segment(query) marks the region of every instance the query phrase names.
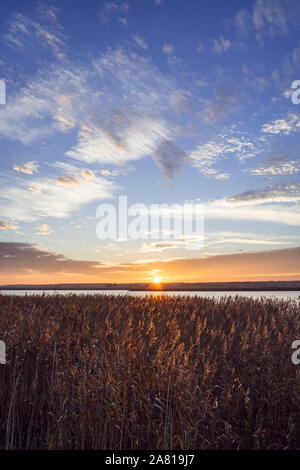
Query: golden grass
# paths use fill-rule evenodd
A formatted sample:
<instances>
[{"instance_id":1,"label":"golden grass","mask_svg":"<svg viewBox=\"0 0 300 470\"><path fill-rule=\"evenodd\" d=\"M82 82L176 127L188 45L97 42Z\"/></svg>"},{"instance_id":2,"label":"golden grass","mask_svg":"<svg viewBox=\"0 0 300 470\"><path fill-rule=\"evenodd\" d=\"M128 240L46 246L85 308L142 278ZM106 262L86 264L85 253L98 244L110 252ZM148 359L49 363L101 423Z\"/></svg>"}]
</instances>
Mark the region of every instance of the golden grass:
<instances>
[{"instance_id":1,"label":"golden grass","mask_svg":"<svg viewBox=\"0 0 300 470\"><path fill-rule=\"evenodd\" d=\"M292 301L258 300L235 297L218 300L191 296L186 298L165 296L149 297L86 295L54 296L0 296L0 339L6 342L8 364L0 366L0 449L190 449L300 449L300 367L291 363L291 343L300 336L299 303Z\"/></svg>"}]
</instances>

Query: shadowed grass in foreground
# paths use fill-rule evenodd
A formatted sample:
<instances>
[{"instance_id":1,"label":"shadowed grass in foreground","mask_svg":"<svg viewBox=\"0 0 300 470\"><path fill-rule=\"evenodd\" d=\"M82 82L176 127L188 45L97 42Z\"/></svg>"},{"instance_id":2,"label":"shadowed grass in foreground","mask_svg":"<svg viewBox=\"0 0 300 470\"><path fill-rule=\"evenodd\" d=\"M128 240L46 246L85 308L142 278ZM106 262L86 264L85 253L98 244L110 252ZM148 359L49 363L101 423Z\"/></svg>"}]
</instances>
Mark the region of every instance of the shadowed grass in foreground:
<instances>
[{"instance_id":1,"label":"shadowed grass in foreground","mask_svg":"<svg viewBox=\"0 0 300 470\"><path fill-rule=\"evenodd\" d=\"M243 449L300 449L300 367L291 362L291 343L300 337L300 305L295 301L255 300L238 297L218 300L195 297L147 297L86 295L82 296L0 296L0 339L6 342L8 364L0 366L0 448L13 449Z\"/></svg>"}]
</instances>

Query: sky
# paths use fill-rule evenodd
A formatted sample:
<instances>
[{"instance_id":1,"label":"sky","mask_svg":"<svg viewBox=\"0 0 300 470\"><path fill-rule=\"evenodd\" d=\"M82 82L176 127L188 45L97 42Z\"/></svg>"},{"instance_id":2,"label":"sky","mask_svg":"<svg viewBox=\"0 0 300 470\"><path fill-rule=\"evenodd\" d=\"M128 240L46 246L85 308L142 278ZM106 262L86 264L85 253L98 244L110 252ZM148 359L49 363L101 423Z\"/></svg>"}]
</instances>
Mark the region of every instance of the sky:
<instances>
[{"instance_id":1,"label":"sky","mask_svg":"<svg viewBox=\"0 0 300 470\"><path fill-rule=\"evenodd\" d=\"M0 79L6 85L6 102L0 105L0 283L117 282L149 282L158 274L164 282L268 280L300 280L300 165L299 161L300 105L296 103L294 82L300 79L300 5L298 0L213 0L207 2L195 0L57 1L11 0L0 4ZM118 224L122 215L119 206L119 196L127 197L128 206L141 205L144 209L165 203L165 214L179 218L181 209L173 210L172 205L198 204L202 209L203 233L174 239L167 229L155 233L150 226L140 228L140 238L115 236L99 237L99 208L112 207ZM190 250L186 245L192 240L200 242L197 249Z\"/></svg>"}]
</instances>

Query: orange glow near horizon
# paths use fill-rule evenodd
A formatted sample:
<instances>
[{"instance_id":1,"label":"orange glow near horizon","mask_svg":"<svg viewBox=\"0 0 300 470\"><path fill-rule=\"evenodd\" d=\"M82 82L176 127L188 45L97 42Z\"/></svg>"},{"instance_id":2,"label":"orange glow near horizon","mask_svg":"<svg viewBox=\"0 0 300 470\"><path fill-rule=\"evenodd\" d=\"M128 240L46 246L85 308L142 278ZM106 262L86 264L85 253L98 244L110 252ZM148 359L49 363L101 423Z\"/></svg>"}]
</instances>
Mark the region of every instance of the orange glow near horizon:
<instances>
[{"instance_id":1,"label":"orange glow near horizon","mask_svg":"<svg viewBox=\"0 0 300 470\"><path fill-rule=\"evenodd\" d=\"M25 284L94 283L151 283L158 288L166 283L179 282L223 282L300 280L300 247L261 252L239 253L224 255L214 255L196 258L183 258L147 261L136 263L131 262L112 265L83 260L74 260L66 258L51 256L36 248L36 255L34 249L30 248L30 256L26 255L26 250L17 247L13 253L9 252L10 257L3 257L0 268L0 285L13 284Z\"/></svg>"}]
</instances>

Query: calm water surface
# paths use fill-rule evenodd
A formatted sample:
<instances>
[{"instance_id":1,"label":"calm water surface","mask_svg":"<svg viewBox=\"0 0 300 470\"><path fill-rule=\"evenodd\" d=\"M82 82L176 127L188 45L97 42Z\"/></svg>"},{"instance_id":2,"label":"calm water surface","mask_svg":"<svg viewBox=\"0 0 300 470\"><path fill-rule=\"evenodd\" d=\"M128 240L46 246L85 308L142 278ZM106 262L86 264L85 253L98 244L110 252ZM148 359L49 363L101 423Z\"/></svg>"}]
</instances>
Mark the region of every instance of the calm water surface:
<instances>
[{"instance_id":1,"label":"calm water surface","mask_svg":"<svg viewBox=\"0 0 300 470\"><path fill-rule=\"evenodd\" d=\"M173 296L191 296L220 298L226 296L240 296L254 298L261 298L261 297L287 300L291 299L300 300L300 291L224 291L161 291L138 291L116 290L44 290L46 291L38 290L0 290L0 294L7 295L42 295L43 293L47 295L54 295L58 294L65 295L75 294L80 295L112 295L116 296L120 295L143 296L149 295L150 296L164 295Z\"/></svg>"}]
</instances>

